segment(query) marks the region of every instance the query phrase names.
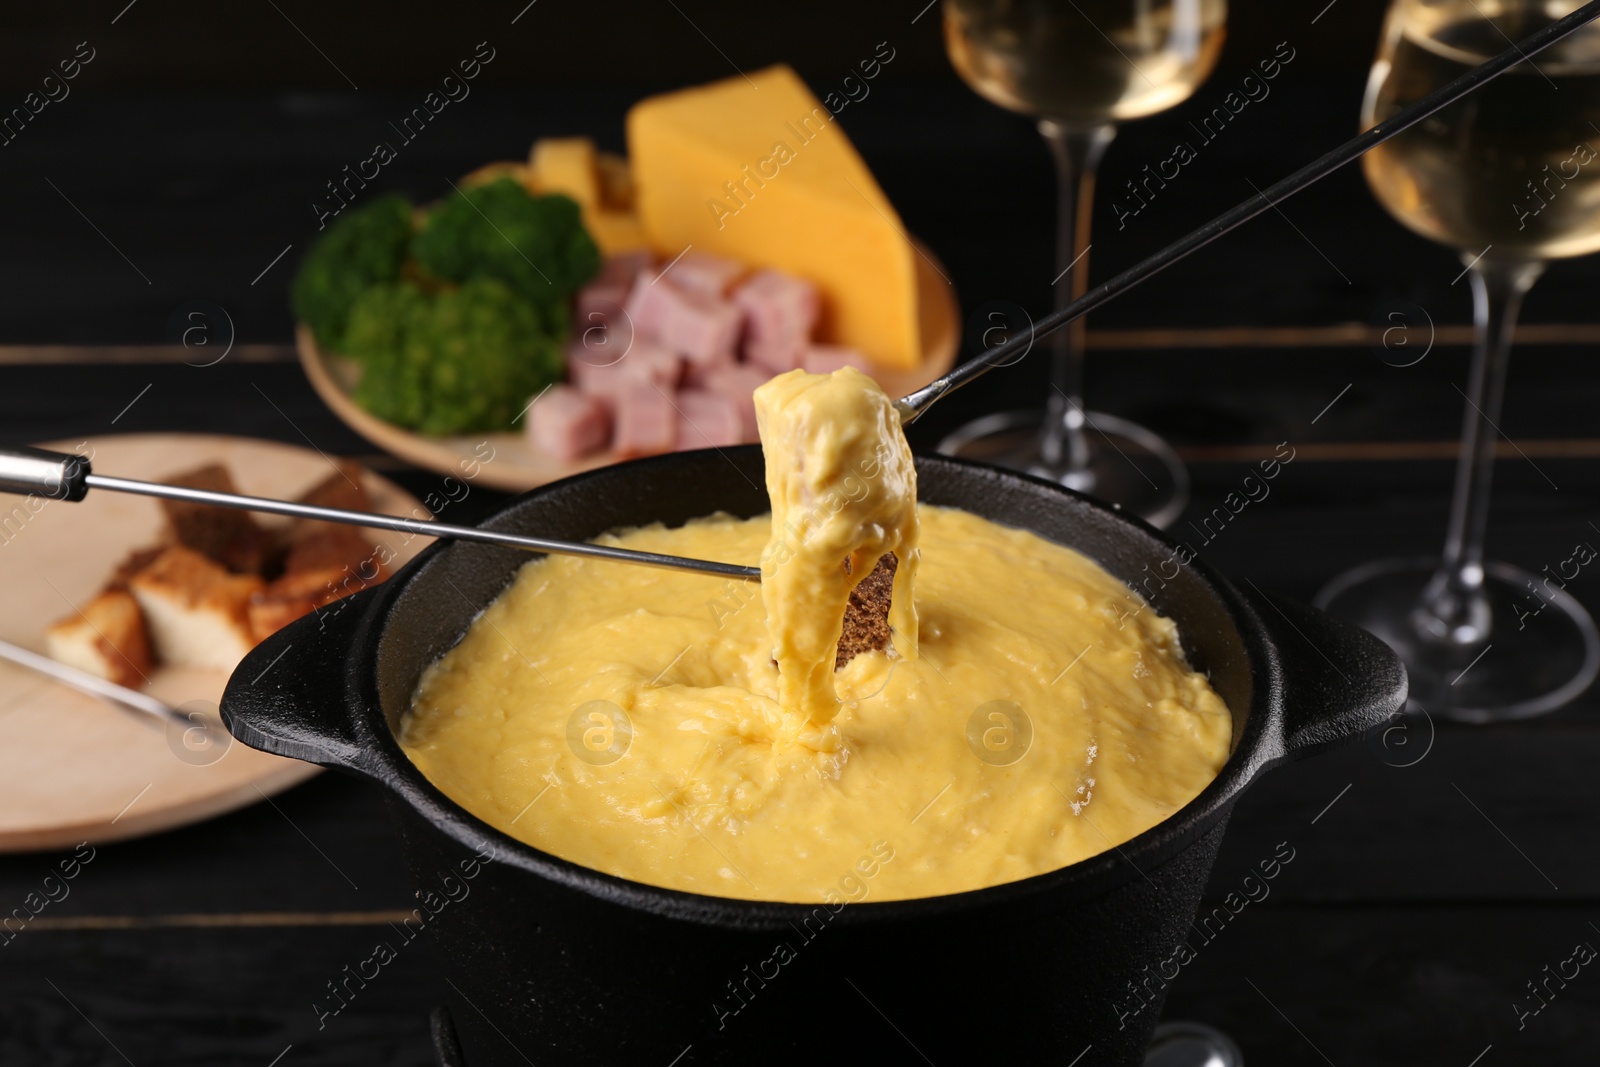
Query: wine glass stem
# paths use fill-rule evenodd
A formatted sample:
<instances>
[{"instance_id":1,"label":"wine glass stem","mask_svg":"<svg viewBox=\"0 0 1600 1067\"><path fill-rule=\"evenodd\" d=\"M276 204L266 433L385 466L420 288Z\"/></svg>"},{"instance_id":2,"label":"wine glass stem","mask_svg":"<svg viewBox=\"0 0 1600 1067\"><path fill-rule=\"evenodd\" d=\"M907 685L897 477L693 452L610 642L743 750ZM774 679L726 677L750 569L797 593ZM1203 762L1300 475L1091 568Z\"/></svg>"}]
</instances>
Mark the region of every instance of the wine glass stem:
<instances>
[{"instance_id":1,"label":"wine glass stem","mask_svg":"<svg viewBox=\"0 0 1600 1067\"><path fill-rule=\"evenodd\" d=\"M1513 332L1524 295L1543 271L1541 261L1495 261L1484 258L1469 267L1474 303L1474 342L1461 445L1448 530L1441 564L1425 589L1412 620L1421 634L1432 641L1459 646L1481 645L1487 638L1491 621L1485 589L1484 545L1496 442Z\"/></svg>"},{"instance_id":2,"label":"wine glass stem","mask_svg":"<svg viewBox=\"0 0 1600 1067\"><path fill-rule=\"evenodd\" d=\"M1096 171L1116 131L1112 124L1073 128L1047 119L1038 125L1052 153L1058 174L1058 220L1054 295L1057 310L1087 291L1089 236ZM1080 318L1050 337L1052 380L1040 441L1041 465L1066 474L1079 473L1075 488L1088 489L1089 454L1083 400L1084 321Z\"/></svg>"}]
</instances>

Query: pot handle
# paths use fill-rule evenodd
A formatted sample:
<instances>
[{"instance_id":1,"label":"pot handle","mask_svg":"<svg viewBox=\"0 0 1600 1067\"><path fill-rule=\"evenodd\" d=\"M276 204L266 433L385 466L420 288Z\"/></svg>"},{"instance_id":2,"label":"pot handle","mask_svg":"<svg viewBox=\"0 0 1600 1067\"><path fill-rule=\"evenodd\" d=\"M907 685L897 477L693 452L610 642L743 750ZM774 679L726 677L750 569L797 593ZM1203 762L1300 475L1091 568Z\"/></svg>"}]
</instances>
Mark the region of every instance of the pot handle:
<instances>
[{"instance_id":1,"label":"pot handle","mask_svg":"<svg viewBox=\"0 0 1600 1067\"><path fill-rule=\"evenodd\" d=\"M1404 708L1409 687L1405 667L1392 649L1361 627L1296 602L1271 598L1255 590L1243 593L1261 619L1267 638L1277 650L1278 670L1271 680L1281 706L1282 744L1286 755L1298 759L1352 738L1391 719Z\"/></svg>"},{"instance_id":2,"label":"pot handle","mask_svg":"<svg viewBox=\"0 0 1600 1067\"><path fill-rule=\"evenodd\" d=\"M263 640L242 660L229 679L219 708L223 722L232 735L250 747L274 754L339 769L365 771L366 747L354 733L346 695L350 652L368 602L377 590L368 589L340 599L293 622Z\"/></svg>"}]
</instances>

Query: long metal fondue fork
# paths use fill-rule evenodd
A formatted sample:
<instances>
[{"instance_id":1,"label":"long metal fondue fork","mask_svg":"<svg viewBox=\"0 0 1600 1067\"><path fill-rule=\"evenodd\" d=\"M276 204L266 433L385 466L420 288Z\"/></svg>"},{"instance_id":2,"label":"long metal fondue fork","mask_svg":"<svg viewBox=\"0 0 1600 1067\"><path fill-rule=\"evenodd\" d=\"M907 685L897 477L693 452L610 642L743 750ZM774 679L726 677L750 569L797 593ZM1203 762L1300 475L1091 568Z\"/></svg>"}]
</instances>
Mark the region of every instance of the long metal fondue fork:
<instances>
[{"instance_id":1,"label":"long metal fondue fork","mask_svg":"<svg viewBox=\"0 0 1600 1067\"><path fill-rule=\"evenodd\" d=\"M0 492L34 494L52 499L79 501L93 488L287 516L466 541L509 546L533 552L561 554L698 572L731 578L760 581L759 568L586 543L544 538L352 510L327 508L293 502L126 479L91 473L89 462L80 456L29 448L0 449Z\"/></svg>"}]
</instances>

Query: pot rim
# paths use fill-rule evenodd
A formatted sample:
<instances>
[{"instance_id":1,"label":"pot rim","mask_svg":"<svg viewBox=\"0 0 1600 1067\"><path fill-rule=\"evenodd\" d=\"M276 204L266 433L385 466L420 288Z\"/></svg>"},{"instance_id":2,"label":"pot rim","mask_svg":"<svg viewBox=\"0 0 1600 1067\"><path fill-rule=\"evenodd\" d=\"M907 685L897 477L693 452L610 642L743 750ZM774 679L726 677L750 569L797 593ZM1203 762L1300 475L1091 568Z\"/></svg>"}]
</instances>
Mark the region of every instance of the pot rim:
<instances>
[{"instance_id":1,"label":"pot rim","mask_svg":"<svg viewBox=\"0 0 1600 1067\"><path fill-rule=\"evenodd\" d=\"M356 627L350 655L359 656L357 673L345 686L345 708L353 717L369 757L360 768L436 828L474 851L492 850L493 858L595 899L664 917L726 927L776 930L827 908L839 924L902 922L1048 900L1051 905L1101 894L1174 858L1229 813L1239 794L1260 774L1290 758L1281 741L1278 701L1281 659L1258 612L1231 584L1195 555L1184 563L1220 602L1235 627L1248 659L1252 693L1243 731L1235 731L1228 756L1218 774L1187 804L1140 834L1075 863L1015 881L944 895L842 905L723 897L656 886L595 870L546 852L506 834L467 810L428 780L404 752L388 722L379 697L377 655L388 621L406 587L455 543L440 540L429 546L373 592ZM1042 478L943 455L917 454L919 474L929 466L954 468L1061 494L1105 515L1177 556L1179 546L1169 535L1116 508ZM541 487L507 501L477 523L488 528L536 496L633 471L646 477L651 468L679 463L687 453L672 453L589 471Z\"/></svg>"}]
</instances>

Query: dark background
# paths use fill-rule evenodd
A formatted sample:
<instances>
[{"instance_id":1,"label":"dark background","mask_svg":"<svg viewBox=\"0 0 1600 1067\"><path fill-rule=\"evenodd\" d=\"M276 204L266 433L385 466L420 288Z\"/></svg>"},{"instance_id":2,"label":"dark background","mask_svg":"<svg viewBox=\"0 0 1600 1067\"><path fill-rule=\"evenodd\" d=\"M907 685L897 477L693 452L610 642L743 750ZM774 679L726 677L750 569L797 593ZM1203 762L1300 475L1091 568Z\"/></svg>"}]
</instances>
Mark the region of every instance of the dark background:
<instances>
[{"instance_id":1,"label":"dark background","mask_svg":"<svg viewBox=\"0 0 1600 1067\"><path fill-rule=\"evenodd\" d=\"M937 5L911 24L925 3L712 4L694 0L623 4L538 0L512 25L521 4L187 4L122 2L12 12L0 41L0 108L11 109L84 40L96 51L62 102L50 104L0 155L0 202L9 205L0 340L11 343L159 343L179 303L204 296L229 310L242 341L288 341L291 332L281 286L317 228L311 201L325 198L324 184L394 133L390 127L484 40L496 51L464 102L449 105L363 195L396 188L426 200L449 188L445 182L490 159L523 157L535 136L583 132L620 151L624 109L641 95L787 60L821 92L835 85L884 40L896 51L867 98L840 116L914 232L927 236L955 272L968 307L999 296L1036 308L1048 303L1051 170L1029 120L991 107L962 85L943 56ZM1246 0L1233 6L1219 70L1186 106L1127 128L1110 154L1101 181L1098 264L1109 271L1146 254L1356 131L1361 90L1383 12L1375 0L1338 0L1312 25L1320 6ZM1219 273L1217 258L1182 266L1150 297L1099 316L1102 325L1363 321L1381 293L1426 291L1386 267L1393 244L1427 250L1448 282L1449 256L1385 222L1352 171L1288 211L1336 266L1294 277L1257 268ZM1283 40L1295 51L1264 102L1253 104L1112 242L1110 202L1127 179L1166 156L1189 119L1206 113ZM1235 261L1273 255L1314 256L1281 221L1266 220L1230 241ZM1457 321L1468 313L1464 284L1440 311ZM289 243L295 247L258 285L250 282ZM1548 313L1558 277L1537 301Z\"/></svg>"},{"instance_id":2,"label":"dark background","mask_svg":"<svg viewBox=\"0 0 1600 1067\"><path fill-rule=\"evenodd\" d=\"M87 40L96 58L0 155L0 444L76 436L114 431L212 431L276 438L361 458L421 494L439 481L376 452L318 403L294 360L284 286L317 228L310 203L483 40L497 51L465 101L447 107L366 192L397 188L426 200L484 161L521 157L538 135L585 133L620 151L624 110L641 95L786 60L824 92L885 40L897 55L841 120L913 231L943 260L966 314L999 300L1048 307L1054 181L1031 123L986 104L958 82L943 56L937 5L873 3L489 3L312 5L300 0L216 4L116 1L9 9L0 15L0 114ZM1365 743L1271 775L1240 804L1210 892L1219 899L1286 839L1298 859L1176 982L1166 1014L1224 1026L1255 1064L1588 1064L1600 1053L1600 979L1586 974L1520 1031L1511 1006L1529 980L1600 934L1596 698L1592 696L1521 727L1427 729L1426 756ZM1378 556L1435 552L1447 507L1471 303L1456 256L1413 235L1382 213L1354 169L1334 176L1093 317L1090 402L1147 423L1177 443L1195 479L1195 503L1176 527L1209 510L1282 440L1298 455L1273 490L1203 552L1224 573L1303 600L1339 570ZM202 826L104 849L69 899L0 952L0 1064L397 1064L427 1063L426 1010L445 996L422 942L324 1031L309 1009L327 977L366 955L384 917L411 906L411 888L376 794L327 775L277 800ZM1353 134L1383 7L1372 0L1238 1L1219 69L1188 104L1122 130L1103 169L1092 270L1105 278ZM1596 534L1597 263L1555 263L1529 299L1508 395L1491 533L1492 553L1536 571ZM1265 101L1251 105L1120 233L1110 199L1283 40L1296 50ZM919 447L976 413L1037 402L1045 386L1042 359L987 376L912 428ZM169 331L175 312L194 299L221 306L236 328L236 350L215 368L186 367ZM1398 300L1428 358L1400 369L1380 359L1370 336ZM23 898L56 856L0 859L0 905ZM450 519L469 520L495 499L477 491ZM1600 596L1586 573L1570 589L1594 608Z\"/></svg>"},{"instance_id":3,"label":"dark background","mask_svg":"<svg viewBox=\"0 0 1600 1067\"><path fill-rule=\"evenodd\" d=\"M128 0L97 0L57 9L38 7L8 11L0 51L0 87L26 89L53 64L55 54L85 39L119 45L100 70L102 88L113 91L342 91L350 87L339 69L363 90L425 87L480 39L504 46L513 63L495 67L482 81L498 88L627 86L664 89L724 77L732 71L787 61L813 80L848 70L863 55L860 43L888 39L906 50L894 59L896 74L919 83L958 83L943 53L937 7L911 23L926 4L819 0L803 4L741 4L700 0L564 3L538 0L511 26L527 0L491 3L469 0L443 5L355 0L332 5L296 0L227 6L169 0L140 0L110 26ZM1247 0L1230 5L1227 63L1268 51L1275 42L1296 33L1326 6L1331 8L1310 30L1329 45L1310 65L1337 71L1363 70L1371 55L1385 4L1372 0L1292 4Z\"/></svg>"}]
</instances>

